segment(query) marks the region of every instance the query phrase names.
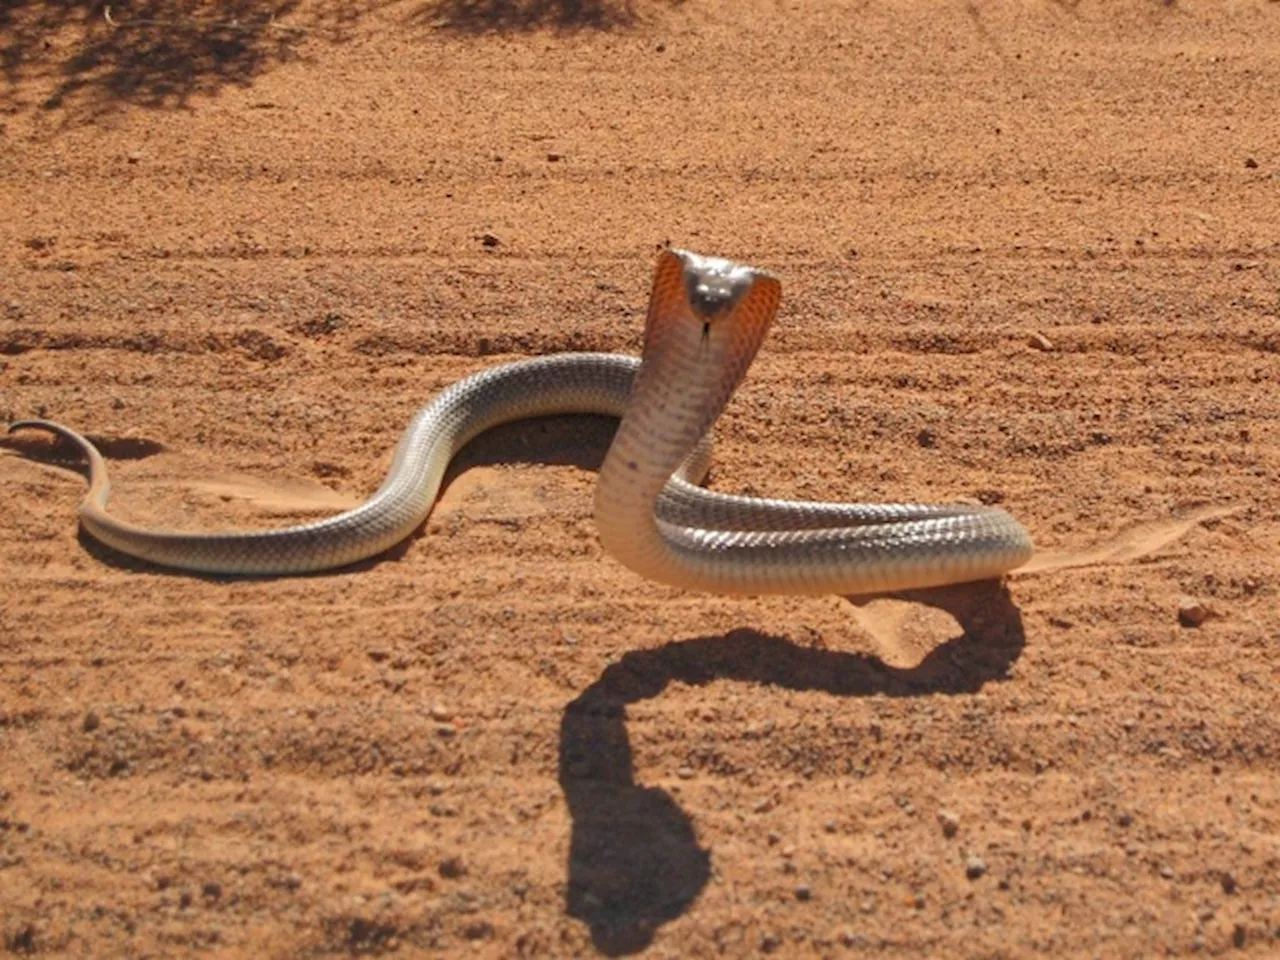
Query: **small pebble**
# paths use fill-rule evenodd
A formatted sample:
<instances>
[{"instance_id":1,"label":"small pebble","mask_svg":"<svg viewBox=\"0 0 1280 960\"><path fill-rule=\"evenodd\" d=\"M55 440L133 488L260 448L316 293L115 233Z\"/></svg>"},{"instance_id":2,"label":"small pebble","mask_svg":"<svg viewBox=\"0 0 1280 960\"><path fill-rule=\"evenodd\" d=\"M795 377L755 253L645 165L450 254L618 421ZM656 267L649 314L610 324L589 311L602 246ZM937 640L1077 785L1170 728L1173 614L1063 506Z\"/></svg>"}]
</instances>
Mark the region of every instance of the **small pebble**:
<instances>
[{"instance_id":1,"label":"small pebble","mask_svg":"<svg viewBox=\"0 0 1280 960\"><path fill-rule=\"evenodd\" d=\"M429 712L432 719L438 722L445 722L449 721L453 718L453 714L449 709L438 703L431 705Z\"/></svg>"},{"instance_id":2,"label":"small pebble","mask_svg":"<svg viewBox=\"0 0 1280 960\"><path fill-rule=\"evenodd\" d=\"M1053 342L1043 335L1037 332L1031 332L1028 338L1029 345L1033 348L1045 352L1051 352L1056 349Z\"/></svg>"},{"instance_id":3,"label":"small pebble","mask_svg":"<svg viewBox=\"0 0 1280 960\"><path fill-rule=\"evenodd\" d=\"M481 238L483 246L487 248L493 248L499 246L501 242L497 236L486 232Z\"/></svg>"},{"instance_id":4,"label":"small pebble","mask_svg":"<svg viewBox=\"0 0 1280 960\"><path fill-rule=\"evenodd\" d=\"M1257 169L1259 165L1255 158L1250 157L1245 159L1244 166L1249 169Z\"/></svg>"},{"instance_id":5,"label":"small pebble","mask_svg":"<svg viewBox=\"0 0 1280 960\"><path fill-rule=\"evenodd\" d=\"M220 898L222 894L222 887L217 881L208 881L203 884L202 888L202 892L205 897L210 900L216 900Z\"/></svg>"},{"instance_id":6,"label":"small pebble","mask_svg":"<svg viewBox=\"0 0 1280 960\"><path fill-rule=\"evenodd\" d=\"M464 862L460 857L454 856L441 861L438 868L439 874L446 879L456 879L462 877L468 872Z\"/></svg>"},{"instance_id":7,"label":"small pebble","mask_svg":"<svg viewBox=\"0 0 1280 960\"><path fill-rule=\"evenodd\" d=\"M98 729L101 723L99 715L94 710L90 710L85 713L82 722L82 730L87 733Z\"/></svg>"},{"instance_id":8,"label":"small pebble","mask_svg":"<svg viewBox=\"0 0 1280 960\"><path fill-rule=\"evenodd\" d=\"M812 899L812 890L810 886L802 883L796 886L794 890L794 894L796 899L803 902L808 901Z\"/></svg>"},{"instance_id":9,"label":"small pebble","mask_svg":"<svg viewBox=\"0 0 1280 960\"><path fill-rule=\"evenodd\" d=\"M693 778L696 772L691 768L687 766L683 766L678 769L677 774L679 778L687 780Z\"/></svg>"},{"instance_id":10,"label":"small pebble","mask_svg":"<svg viewBox=\"0 0 1280 960\"><path fill-rule=\"evenodd\" d=\"M960 816L951 810L943 810L938 812L938 819L943 835L947 838L952 838L957 835L960 825Z\"/></svg>"},{"instance_id":11,"label":"small pebble","mask_svg":"<svg viewBox=\"0 0 1280 960\"><path fill-rule=\"evenodd\" d=\"M987 865L981 857L974 855L967 858L965 869L966 877L971 880L975 880L984 876L987 871Z\"/></svg>"},{"instance_id":12,"label":"small pebble","mask_svg":"<svg viewBox=\"0 0 1280 960\"><path fill-rule=\"evenodd\" d=\"M1245 947L1247 933L1245 925L1238 923L1233 928L1232 939L1233 945L1238 949Z\"/></svg>"},{"instance_id":13,"label":"small pebble","mask_svg":"<svg viewBox=\"0 0 1280 960\"><path fill-rule=\"evenodd\" d=\"M1178 621L1185 627L1197 627L1214 615L1214 611L1201 601L1193 597L1186 596L1179 599L1178 610Z\"/></svg>"},{"instance_id":14,"label":"small pebble","mask_svg":"<svg viewBox=\"0 0 1280 960\"><path fill-rule=\"evenodd\" d=\"M1223 873L1220 880L1222 889L1226 895L1233 895L1237 889L1237 883L1232 874L1228 873Z\"/></svg>"}]
</instances>

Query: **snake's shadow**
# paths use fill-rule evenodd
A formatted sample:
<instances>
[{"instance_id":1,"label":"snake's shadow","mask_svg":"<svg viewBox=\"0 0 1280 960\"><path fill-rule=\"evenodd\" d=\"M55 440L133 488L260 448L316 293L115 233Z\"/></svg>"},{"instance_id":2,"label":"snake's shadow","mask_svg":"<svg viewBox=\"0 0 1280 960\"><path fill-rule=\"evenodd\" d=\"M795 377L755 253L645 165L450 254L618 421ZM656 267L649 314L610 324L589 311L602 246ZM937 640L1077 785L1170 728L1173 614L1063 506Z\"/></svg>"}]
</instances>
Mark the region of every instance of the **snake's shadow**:
<instances>
[{"instance_id":1,"label":"snake's shadow","mask_svg":"<svg viewBox=\"0 0 1280 960\"><path fill-rule=\"evenodd\" d=\"M989 682L1005 678L1024 647L1025 637L1020 614L1002 583L988 582L882 596L932 605L956 618L963 633L938 645L915 668L893 668L874 656L798 646L786 639L744 629L721 635L673 642L656 649L627 654L566 707L561 724L559 778L572 820L566 912L588 924L597 950L612 956L637 952L648 946L659 926L684 914L703 889L710 876L710 851L698 843L689 815L662 789L636 783L626 724L626 705L658 696L672 681L697 686L729 680L844 696L885 695L899 697L973 694ZM849 598L858 605L876 597Z\"/></svg>"},{"instance_id":2,"label":"snake's shadow","mask_svg":"<svg viewBox=\"0 0 1280 960\"><path fill-rule=\"evenodd\" d=\"M656 649L627 654L566 707L561 723L559 777L572 820L566 912L588 923L596 948L613 956L644 950L662 924L681 916L701 893L710 876L710 851L699 845L690 818L664 790L636 783L626 725L626 705L657 696L672 682L699 685L731 680L846 696L887 695L897 697L973 694L988 682L1004 678L1021 653L1025 640L1020 615L1003 585L992 582L885 596L927 604L952 615L963 633L940 644L913 668L895 668L870 655L801 647L788 640L747 629L670 643ZM489 430L460 451L446 474L441 491L470 467L515 462L571 465L588 470L598 470L618 422L613 418L575 415L514 423ZM81 543L93 556L118 567L165 573L169 571L115 552L81 532ZM27 456L84 471L83 465L67 459L69 448L54 450L12 439L0 445L15 447ZM402 555L424 531L420 530L391 551L347 569L363 569ZM850 601L859 605L876 598L859 596ZM209 580L229 579L195 574Z\"/></svg>"}]
</instances>

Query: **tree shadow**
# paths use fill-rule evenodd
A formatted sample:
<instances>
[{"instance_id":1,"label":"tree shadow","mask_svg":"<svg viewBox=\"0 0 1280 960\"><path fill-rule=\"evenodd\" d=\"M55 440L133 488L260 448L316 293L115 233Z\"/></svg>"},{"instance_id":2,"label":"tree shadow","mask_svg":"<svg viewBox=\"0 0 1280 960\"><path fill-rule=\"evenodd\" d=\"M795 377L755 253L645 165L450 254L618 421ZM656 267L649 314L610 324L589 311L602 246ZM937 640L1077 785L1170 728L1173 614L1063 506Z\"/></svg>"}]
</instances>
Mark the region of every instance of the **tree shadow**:
<instances>
[{"instance_id":1,"label":"tree shadow","mask_svg":"<svg viewBox=\"0 0 1280 960\"><path fill-rule=\"evenodd\" d=\"M787 639L744 629L721 635L669 643L657 649L627 654L566 708L561 722L559 777L572 820L566 912L588 924L596 948L612 957L646 949L660 926L682 915L702 891L710 877L710 850L699 846L690 817L665 790L637 784L626 727L626 705L658 696L673 681L695 686L728 680L844 696L886 695L896 697L969 694L1005 677L1026 643L1020 613L1001 582L984 583L883 595L933 606L955 617L963 633L939 645L914 668L893 668L874 656L798 646ZM858 605L878 598L849 598Z\"/></svg>"},{"instance_id":2,"label":"tree shadow","mask_svg":"<svg viewBox=\"0 0 1280 960\"><path fill-rule=\"evenodd\" d=\"M331 44L348 41L361 21L390 8L407 7L387 14L389 29L435 28L473 34L529 31L543 28L561 31L624 29L639 20L632 0L431 0L413 3L405 0L356 0L348 3L306 4L298 0L223 0L215 5L201 0L121 0L115 4L80 0L0 0L0 72L5 82L0 108L11 113L34 105L50 111L66 107L76 119L95 117L121 104L168 109L185 107L197 95L213 95L226 86L248 87L258 75L275 65L303 58L304 43L317 38ZM36 90L37 104L24 100Z\"/></svg>"},{"instance_id":3,"label":"tree shadow","mask_svg":"<svg viewBox=\"0 0 1280 960\"><path fill-rule=\"evenodd\" d=\"M635 25L640 18L632 0L434 0L423 5L411 19L454 32L469 34L524 32L540 29L551 29L563 32L592 30L599 31L622 29Z\"/></svg>"},{"instance_id":4,"label":"tree shadow","mask_svg":"<svg viewBox=\"0 0 1280 960\"><path fill-rule=\"evenodd\" d=\"M269 65L294 58L305 28L283 25L280 19L297 7L297 0L230 0L213 6L180 0L136 0L115 4L46 0L11 0L0 5L0 64L8 89L5 98L14 101L19 84L42 80L49 91L40 106L51 110L74 103L93 113L110 104L121 101L152 108L184 106L194 94L213 93L226 84L245 85Z\"/></svg>"}]
</instances>

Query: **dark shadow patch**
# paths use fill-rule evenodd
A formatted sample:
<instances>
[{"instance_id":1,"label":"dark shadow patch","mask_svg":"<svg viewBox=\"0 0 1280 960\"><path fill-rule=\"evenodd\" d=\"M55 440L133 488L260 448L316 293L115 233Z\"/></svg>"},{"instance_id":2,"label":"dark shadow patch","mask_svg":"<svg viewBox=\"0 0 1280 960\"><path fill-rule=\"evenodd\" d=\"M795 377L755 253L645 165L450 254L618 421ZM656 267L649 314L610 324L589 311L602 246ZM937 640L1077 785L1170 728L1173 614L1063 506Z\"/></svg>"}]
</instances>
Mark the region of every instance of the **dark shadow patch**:
<instances>
[{"instance_id":1,"label":"dark shadow patch","mask_svg":"<svg viewBox=\"0 0 1280 960\"><path fill-rule=\"evenodd\" d=\"M459 33L472 34L525 32L541 29L552 29L562 31L605 31L623 29L636 25L640 17L632 0L436 0L424 5L412 15L411 21Z\"/></svg>"},{"instance_id":2,"label":"dark shadow patch","mask_svg":"<svg viewBox=\"0 0 1280 960\"><path fill-rule=\"evenodd\" d=\"M246 85L268 65L296 58L296 46L307 31L280 22L297 6L296 0L268 3L257 0L232 0L214 5L185 0L138 0L114 4L13 0L0 6L0 29L7 38L0 50L0 66L12 92L22 81L46 81L51 87L42 105L46 110L68 106L74 102L92 114L117 101L155 108L184 106L194 94L212 93L226 84Z\"/></svg>"},{"instance_id":3,"label":"dark shadow patch","mask_svg":"<svg viewBox=\"0 0 1280 960\"><path fill-rule=\"evenodd\" d=\"M110 4L69 0L6 0L0 3L0 72L5 82L0 107L12 111L21 109L68 110L68 120L89 121L123 104L156 109L184 109L196 96L211 96L228 86L248 87L265 70L316 53L312 41L338 45L354 37L363 21L397 4L397 0L366 0L315 7L292 0L228 0L214 4L199 0L125 0ZM390 29L444 29L470 34L551 29L563 31L623 29L639 22L632 0L435 0L409 5L410 12L387 24ZM40 100L25 99L29 90Z\"/></svg>"},{"instance_id":4,"label":"dark shadow patch","mask_svg":"<svg viewBox=\"0 0 1280 960\"><path fill-rule=\"evenodd\" d=\"M447 471L442 486L441 495L460 474L473 467L518 464L568 466L595 472L600 469L618 424L617 418L588 414L568 414L513 422L492 428L470 442L455 456Z\"/></svg>"},{"instance_id":5,"label":"dark shadow patch","mask_svg":"<svg viewBox=\"0 0 1280 960\"><path fill-rule=\"evenodd\" d=\"M566 912L588 924L596 948L612 957L645 949L660 926L682 915L705 887L710 875L710 851L699 845L690 818L664 790L637 785L626 727L626 705L658 696L673 681L695 686L728 680L843 696L886 695L896 697L970 694L1007 675L1026 643L1020 614L1002 583L986 582L939 589L886 594L882 597L925 603L953 615L964 632L941 644L913 669L893 668L874 656L798 646L788 640L749 630L671 643L654 650L628 653L565 709L561 725L559 775L573 823L568 868Z\"/></svg>"}]
</instances>

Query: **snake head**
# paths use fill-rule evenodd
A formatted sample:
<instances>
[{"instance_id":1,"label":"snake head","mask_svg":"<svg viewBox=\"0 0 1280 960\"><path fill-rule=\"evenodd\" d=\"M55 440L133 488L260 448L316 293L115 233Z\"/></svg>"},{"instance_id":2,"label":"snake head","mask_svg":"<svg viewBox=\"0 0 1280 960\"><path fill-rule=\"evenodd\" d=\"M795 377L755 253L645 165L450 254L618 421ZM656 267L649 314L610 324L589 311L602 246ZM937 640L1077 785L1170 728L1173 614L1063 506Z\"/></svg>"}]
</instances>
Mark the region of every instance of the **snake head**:
<instances>
[{"instance_id":1,"label":"snake head","mask_svg":"<svg viewBox=\"0 0 1280 960\"><path fill-rule=\"evenodd\" d=\"M688 303L695 316L707 323L731 313L763 274L760 270L725 259L705 256L682 250L672 250L673 254L681 260Z\"/></svg>"}]
</instances>

